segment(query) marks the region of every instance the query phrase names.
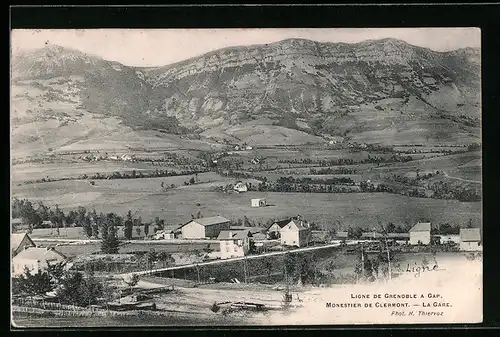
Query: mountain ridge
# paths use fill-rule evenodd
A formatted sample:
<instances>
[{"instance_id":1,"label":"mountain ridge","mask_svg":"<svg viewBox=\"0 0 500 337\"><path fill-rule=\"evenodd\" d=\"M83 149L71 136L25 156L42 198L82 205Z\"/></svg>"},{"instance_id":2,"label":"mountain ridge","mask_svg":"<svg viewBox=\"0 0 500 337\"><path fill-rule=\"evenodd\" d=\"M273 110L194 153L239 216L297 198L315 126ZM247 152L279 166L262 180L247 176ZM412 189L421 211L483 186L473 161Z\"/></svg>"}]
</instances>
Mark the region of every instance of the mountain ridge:
<instances>
[{"instance_id":1,"label":"mountain ridge","mask_svg":"<svg viewBox=\"0 0 500 337\"><path fill-rule=\"evenodd\" d=\"M389 38L352 43L324 43L303 39L288 39L268 44L222 48L202 55L161 67L132 67L72 49L58 46L51 46L12 57L12 85L27 90L14 96L12 113L16 122L27 123L33 120L50 121L57 115L65 122L77 123L79 114L117 118L122 125L137 130L158 130L169 133L199 133L216 128L222 138L231 137L232 126L252 124L273 125L310 134L321 139L336 137L369 142L393 142L402 137L454 141L458 138L473 142L479 138L480 97L480 50L471 47L442 52L412 45L402 40ZM293 141L293 135L280 141ZM384 133L392 136L384 138Z\"/></svg>"}]
</instances>

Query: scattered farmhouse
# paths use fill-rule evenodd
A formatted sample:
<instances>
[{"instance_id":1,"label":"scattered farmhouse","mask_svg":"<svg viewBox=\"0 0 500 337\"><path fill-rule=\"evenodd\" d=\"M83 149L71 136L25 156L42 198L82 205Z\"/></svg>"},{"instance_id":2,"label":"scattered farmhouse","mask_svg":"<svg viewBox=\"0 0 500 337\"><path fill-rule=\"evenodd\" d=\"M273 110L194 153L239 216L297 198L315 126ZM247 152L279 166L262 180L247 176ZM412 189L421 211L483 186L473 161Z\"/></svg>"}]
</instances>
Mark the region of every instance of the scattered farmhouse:
<instances>
[{"instance_id":1,"label":"scattered farmhouse","mask_svg":"<svg viewBox=\"0 0 500 337\"><path fill-rule=\"evenodd\" d=\"M268 227L267 232L269 238L271 239L275 239L280 238L280 233L281 229L289 223L293 219L284 219L286 220L282 220L276 221Z\"/></svg>"},{"instance_id":2,"label":"scattered farmhouse","mask_svg":"<svg viewBox=\"0 0 500 337\"><path fill-rule=\"evenodd\" d=\"M430 222L422 223L418 222L416 225L411 228L409 232L410 236L410 241L409 239L411 245L416 245L421 244L426 245L430 244L431 238L431 233L430 235L431 228L431 224Z\"/></svg>"},{"instance_id":3,"label":"scattered farmhouse","mask_svg":"<svg viewBox=\"0 0 500 337\"><path fill-rule=\"evenodd\" d=\"M33 274L39 271L46 269L48 265L53 264L64 262L66 261L66 256L51 247L44 248L34 247L29 247L19 252L13 259L12 262L12 273L15 275L22 275L26 267L30 269Z\"/></svg>"},{"instance_id":4,"label":"scattered farmhouse","mask_svg":"<svg viewBox=\"0 0 500 337\"><path fill-rule=\"evenodd\" d=\"M460 229L460 250L465 251L482 251L481 240L481 233L480 228L466 228L464 229Z\"/></svg>"},{"instance_id":5,"label":"scattered farmhouse","mask_svg":"<svg viewBox=\"0 0 500 337\"><path fill-rule=\"evenodd\" d=\"M11 245L12 257L16 256L18 253L29 247L36 247L36 246L28 234L24 233L14 233L12 234L11 235Z\"/></svg>"},{"instance_id":6,"label":"scattered farmhouse","mask_svg":"<svg viewBox=\"0 0 500 337\"><path fill-rule=\"evenodd\" d=\"M208 217L204 218L194 219L190 221L181 227L182 237L185 239L198 239L213 238L217 238L219 234L222 230L230 230L230 220L220 216L215 216L213 217Z\"/></svg>"},{"instance_id":7,"label":"scattered farmhouse","mask_svg":"<svg viewBox=\"0 0 500 337\"><path fill-rule=\"evenodd\" d=\"M238 181L234 186L234 190L238 191L239 192L247 192L248 190L248 186L244 183L240 181Z\"/></svg>"},{"instance_id":8,"label":"scattered farmhouse","mask_svg":"<svg viewBox=\"0 0 500 337\"><path fill-rule=\"evenodd\" d=\"M265 207L267 204L267 202L265 198L254 198L256 199L251 199L251 206L254 207Z\"/></svg>"},{"instance_id":9,"label":"scattered farmhouse","mask_svg":"<svg viewBox=\"0 0 500 337\"><path fill-rule=\"evenodd\" d=\"M292 219L288 224L281 228L280 233L280 241L283 246L293 246L302 247L308 244L310 240L311 236L311 232L310 228L305 227L305 225L303 221L295 219Z\"/></svg>"},{"instance_id":10,"label":"scattered farmhouse","mask_svg":"<svg viewBox=\"0 0 500 337\"><path fill-rule=\"evenodd\" d=\"M221 259L225 259L235 257L239 257L247 255L250 250L250 242L252 235L250 231L240 231L224 230L219 233L218 239L220 242L220 255Z\"/></svg>"}]
</instances>

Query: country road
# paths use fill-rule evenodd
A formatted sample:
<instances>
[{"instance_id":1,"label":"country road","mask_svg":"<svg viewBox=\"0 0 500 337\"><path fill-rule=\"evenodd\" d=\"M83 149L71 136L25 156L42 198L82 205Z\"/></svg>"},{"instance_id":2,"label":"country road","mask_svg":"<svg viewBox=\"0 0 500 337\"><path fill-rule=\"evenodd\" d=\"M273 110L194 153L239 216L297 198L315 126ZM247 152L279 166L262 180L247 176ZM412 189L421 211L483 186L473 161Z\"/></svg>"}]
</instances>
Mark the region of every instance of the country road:
<instances>
[{"instance_id":1,"label":"country road","mask_svg":"<svg viewBox=\"0 0 500 337\"><path fill-rule=\"evenodd\" d=\"M192 264L181 265L163 268L121 274L115 275L122 278L129 277L134 274L141 276L141 275L145 275L160 272L183 269L186 268L195 268L199 266L212 265L231 262L245 260L257 259L259 258L266 257L283 255L288 253L312 251L321 249L337 247L341 246L340 242L326 245L313 247L299 248L286 251L274 252L235 258L203 262ZM352 241L345 243L348 245L355 245L363 241Z\"/></svg>"}]
</instances>

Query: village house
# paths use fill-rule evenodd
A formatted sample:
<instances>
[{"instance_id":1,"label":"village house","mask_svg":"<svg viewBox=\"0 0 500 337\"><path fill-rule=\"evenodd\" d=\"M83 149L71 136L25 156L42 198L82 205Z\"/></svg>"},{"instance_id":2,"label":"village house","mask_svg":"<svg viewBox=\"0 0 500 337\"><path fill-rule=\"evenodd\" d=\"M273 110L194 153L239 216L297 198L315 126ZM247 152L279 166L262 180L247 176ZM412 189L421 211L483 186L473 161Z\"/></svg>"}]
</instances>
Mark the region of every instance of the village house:
<instances>
[{"instance_id":1,"label":"village house","mask_svg":"<svg viewBox=\"0 0 500 337\"><path fill-rule=\"evenodd\" d=\"M12 271L13 275L17 276L23 274L26 267L34 274L38 272L46 269L49 265L54 264L61 263L66 261L66 256L58 251L51 247L44 248L34 247L28 247L17 254L12 260Z\"/></svg>"},{"instance_id":2,"label":"village house","mask_svg":"<svg viewBox=\"0 0 500 337\"><path fill-rule=\"evenodd\" d=\"M251 199L251 207L263 207L267 206L267 200L264 198L253 198L255 199Z\"/></svg>"},{"instance_id":3,"label":"village house","mask_svg":"<svg viewBox=\"0 0 500 337\"><path fill-rule=\"evenodd\" d=\"M301 247L306 246L309 242L311 238L311 231L303 221L296 219L292 219L288 224L281 228L280 233L280 241L283 246L292 246Z\"/></svg>"},{"instance_id":4,"label":"village house","mask_svg":"<svg viewBox=\"0 0 500 337\"><path fill-rule=\"evenodd\" d=\"M239 181L234 185L233 189L239 192L247 192L248 190L248 185L240 181Z\"/></svg>"},{"instance_id":5,"label":"village house","mask_svg":"<svg viewBox=\"0 0 500 337\"><path fill-rule=\"evenodd\" d=\"M12 257L16 256L19 252L23 251L25 248L30 247L36 247L36 246L27 233L15 233L11 234L11 245Z\"/></svg>"},{"instance_id":6,"label":"village house","mask_svg":"<svg viewBox=\"0 0 500 337\"><path fill-rule=\"evenodd\" d=\"M271 239L276 239L280 238L280 233L281 229L289 223L293 219L284 219L286 220L282 220L276 221L268 227L267 232L268 237Z\"/></svg>"},{"instance_id":7,"label":"village house","mask_svg":"<svg viewBox=\"0 0 500 337\"><path fill-rule=\"evenodd\" d=\"M460 230L460 250L465 251L482 251L481 238L481 233L480 228L465 228Z\"/></svg>"},{"instance_id":8,"label":"village house","mask_svg":"<svg viewBox=\"0 0 500 337\"><path fill-rule=\"evenodd\" d=\"M250 242L252 235L250 231L240 231L224 230L219 233L218 239L220 242L220 258L225 259L235 257L240 257L244 256L248 254L250 250Z\"/></svg>"},{"instance_id":9,"label":"village house","mask_svg":"<svg viewBox=\"0 0 500 337\"><path fill-rule=\"evenodd\" d=\"M198 239L213 238L217 238L219 234L222 230L230 230L230 220L220 216L215 216L213 217L208 217L204 218L194 219L190 221L181 227L182 237L184 239Z\"/></svg>"},{"instance_id":10,"label":"village house","mask_svg":"<svg viewBox=\"0 0 500 337\"><path fill-rule=\"evenodd\" d=\"M176 238L176 234L174 230L160 230L156 232L155 233L153 237L154 240L170 239L174 239Z\"/></svg>"},{"instance_id":11,"label":"village house","mask_svg":"<svg viewBox=\"0 0 500 337\"><path fill-rule=\"evenodd\" d=\"M411 228L409 232L410 236L410 238L409 243L412 245L416 245L421 244L426 245L430 244L431 240L431 233L430 235L431 227L431 223L429 222L422 223L418 222L416 225Z\"/></svg>"}]
</instances>

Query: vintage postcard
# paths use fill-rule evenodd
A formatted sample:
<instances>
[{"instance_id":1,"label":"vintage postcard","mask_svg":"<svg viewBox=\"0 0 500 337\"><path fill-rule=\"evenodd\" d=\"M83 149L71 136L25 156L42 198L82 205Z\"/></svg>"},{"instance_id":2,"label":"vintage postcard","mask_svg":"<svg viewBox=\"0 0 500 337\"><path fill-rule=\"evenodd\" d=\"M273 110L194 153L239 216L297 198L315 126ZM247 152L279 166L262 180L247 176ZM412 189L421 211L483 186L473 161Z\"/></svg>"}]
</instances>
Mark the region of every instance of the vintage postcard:
<instances>
[{"instance_id":1,"label":"vintage postcard","mask_svg":"<svg viewBox=\"0 0 500 337\"><path fill-rule=\"evenodd\" d=\"M482 323L481 45L479 28L335 29L165 29L13 30L11 34L11 257L12 326L17 327L231 326L460 323Z\"/></svg>"}]
</instances>

